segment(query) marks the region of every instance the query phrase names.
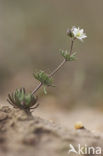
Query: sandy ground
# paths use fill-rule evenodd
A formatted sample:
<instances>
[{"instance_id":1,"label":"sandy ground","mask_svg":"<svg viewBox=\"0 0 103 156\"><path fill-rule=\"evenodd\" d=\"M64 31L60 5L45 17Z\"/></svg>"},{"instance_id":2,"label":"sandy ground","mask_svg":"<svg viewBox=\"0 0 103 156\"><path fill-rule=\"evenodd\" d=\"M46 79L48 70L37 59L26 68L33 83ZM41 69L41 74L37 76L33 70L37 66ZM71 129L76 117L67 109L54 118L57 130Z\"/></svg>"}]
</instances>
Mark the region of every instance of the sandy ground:
<instances>
[{"instance_id":1,"label":"sandy ground","mask_svg":"<svg viewBox=\"0 0 103 156\"><path fill-rule=\"evenodd\" d=\"M46 101L45 99L40 101L40 105L37 109L33 111L33 115L35 116L39 116L44 119L52 121L59 124L64 127L71 129L71 130L74 129L74 126L76 122L81 121L87 129L90 129L92 131L101 132L102 134L103 130L103 110L99 108L85 107L77 107L72 109L66 108L68 109L63 109L60 107L58 107L57 102L54 98L50 98L50 102L49 100L48 102L49 98L46 98ZM2 106L7 105L8 105L7 101L3 101L2 98L0 102Z\"/></svg>"},{"instance_id":2,"label":"sandy ground","mask_svg":"<svg viewBox=\"0 0 103 156\"><path fill-rule=\"evenodd\" d=\"M58 156L67 156L68 154L69 144L73 144L76 148L78 144L86 145L85 144L89 146L93 145L93 147L95 146L99 146L103 149L102 145L103 135L103 114L102 109L98 109L90 107L74 107L71 109L69 108L65 109L65 106L59 107L59 103L58 102L55 98L51 97L47 97L45 98L40 100L40 106L32 112L33 116L33 120L28 120L28 118L25 114L25 113L20 110L13 109L12 107L2 109L1 105L3 106L7 105L9 106L7 102L5 101L0 101L0 108L1 106L0 115L0 156L35 156L53 156L51 155ZM79 121L81 121L86 129L82 130L79 131L74 129L74 124Z\"/></svg>"},{"instance_id":3,"label":"sandy ground","mask_svg":"<svg viewBox=\"0 0 103 156\"><path fill-rule=\"evenodd\" d=\"M42 156L53 156L51 155L58 156L66 156L68 155L69 145L71 144L76 148L77 148L79 144L84 147L85 143L88 147L93 146L94 148L99 146L102 150L103 149L103 145L102 143L103 137L102 133L98 133L90 130L89 123L94 123L92 125L98 126L96 125L94 119L92 122L92 117L89 121L89 114L91 114L91 110L87 111L85 109L86 113L86 114L76 109L76 111L69 113L63 112L65 111L60 112L56 112L51 109L50 114L45 112L47 112L47 110L43 106L42 113L41 112L41 108L37 110L33 113L33 116L29 116L22 110L18 109L14 109L7 106L3 106L5 107L0 107L0 156ZM88 111L88 113L87 125L85 124L86 128L76 130L72 127L77 119L85 117L87 114ZM92 156L92 152L88 155ZM103 150L102 152L101 156L103 156ZM84 118L84 124L86 120ZM75 156L71 154L70 156ZM98 116L98 120L100 116ZM96 131L96 126L95 129Z\"/></svg>"},{"instance_id":4,"label":"sandy ground","mask_svg":"<svg viewBox=\"0 0 103 156\"><path fill-rule=\"evenodd\" d=\"M44 107L40 106L40 108L39 108L32 113L35 115L39 115L39 116L52 121L58 123L63 126L70 129L74 129L74 126L76 122L81 121L84 125L87 128L93 131L100 132L102 133L103 131L103 112L98 109L93 109L89 107L83 108L76 108L72 110L57 109L56 107L54 110L54 107Z\"/></svg>"}]
</instances>

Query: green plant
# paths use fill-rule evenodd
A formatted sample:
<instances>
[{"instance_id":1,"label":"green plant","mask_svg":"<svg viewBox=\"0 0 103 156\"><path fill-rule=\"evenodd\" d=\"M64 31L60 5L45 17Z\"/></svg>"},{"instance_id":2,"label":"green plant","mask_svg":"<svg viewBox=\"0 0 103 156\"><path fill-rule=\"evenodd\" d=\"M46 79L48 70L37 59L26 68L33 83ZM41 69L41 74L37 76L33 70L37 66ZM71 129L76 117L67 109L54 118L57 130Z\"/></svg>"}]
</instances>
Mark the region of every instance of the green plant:
<instances>
[{"instance_id":1,"label":"green plant","mask_svg":"<svg viewBox=\"0 0 103 156\"><path fill-rule=\"evenodd\" d=\"M68 29L67 32L67 36L69 36L71 41L70 51L64 50L60 50L61 55L63 58L63 60L57 68L53 70L50 74L48 74L41 70L38 72L33 74L34 78L38 80L40 82L36 88L30 93L26 93L24 88L18 89L13 93L8 95L8 102L13 106L15 107L13 108L18 108L22 109L27 112L30 112L31 109L34 109L38 107L37 101L37 97L34 96L34 95L43 85L44 89L44 93L46 94L47 92L45 87L53 86L53 77L62 67L68 60L68 62L71 61L75 61L76 59L76 57L77 53L73 52L73 49L74 41L77 39L81 41L83 41L83 39L87 37L85 33L84 34L84 30L79 28L78 26L78 28L74 27L71 28L73 29Z\"/></svg>"},{"instance_id":2,"label":"green plant","mask_svg":"<svg viewBox=\"0 0 103 156\"><path fill-rule=\"evenodd\" d=\"M14 93L10 94L8 94L8 98L7 101L15 108L19 108L25 110L27 113L30 109L34 109L38 107L37 101L37 97L36 97L30 93L27 94L24 88L20 88L22 89L16 89L16 91Z\"/></svg>"}]
</instances>

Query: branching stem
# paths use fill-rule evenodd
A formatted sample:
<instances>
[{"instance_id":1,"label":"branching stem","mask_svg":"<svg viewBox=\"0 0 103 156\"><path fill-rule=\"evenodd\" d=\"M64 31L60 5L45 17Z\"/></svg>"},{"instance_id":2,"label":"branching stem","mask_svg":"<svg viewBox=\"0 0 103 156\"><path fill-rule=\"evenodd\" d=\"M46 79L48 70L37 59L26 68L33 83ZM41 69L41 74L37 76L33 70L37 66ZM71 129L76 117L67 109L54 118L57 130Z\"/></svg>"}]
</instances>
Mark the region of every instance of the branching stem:
<instances>
[{"instance_id":1,"label":"branching stem","mask_svg":"<svg viewBox=\"0 0 103 156\"><path fill-rule=\"evenodd\" d=\"M49 74L49 78L50 77L54 76L56 72L58 72L61 68L67 61L64 59L58 67L51 72L51 74ZM32 96L34 94L41 88L43 84L40 82L36 88L32 91ZM71 39L70 53L71 56L73 48L74 40L74 39Z\"/></svg>"}]
</instances>

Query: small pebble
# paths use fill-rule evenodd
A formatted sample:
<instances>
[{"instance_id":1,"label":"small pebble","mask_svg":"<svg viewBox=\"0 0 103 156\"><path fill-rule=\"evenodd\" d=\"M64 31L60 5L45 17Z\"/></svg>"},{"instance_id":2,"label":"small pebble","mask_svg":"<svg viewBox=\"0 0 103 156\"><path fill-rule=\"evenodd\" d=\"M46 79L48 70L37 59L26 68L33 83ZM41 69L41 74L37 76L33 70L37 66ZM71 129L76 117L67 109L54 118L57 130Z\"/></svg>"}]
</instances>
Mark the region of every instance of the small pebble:
<instances>
[{"instance_id":1,"label":"small pebble","mask_svg":"<svg viewBox=\"0 0 103 156\"><path fill-rule=\"evenodd\" d=\"M75 129L84 129L84 126L82 122L80 121L78 122L76 122L75 127Z\"/></svg>"}]
</instances>

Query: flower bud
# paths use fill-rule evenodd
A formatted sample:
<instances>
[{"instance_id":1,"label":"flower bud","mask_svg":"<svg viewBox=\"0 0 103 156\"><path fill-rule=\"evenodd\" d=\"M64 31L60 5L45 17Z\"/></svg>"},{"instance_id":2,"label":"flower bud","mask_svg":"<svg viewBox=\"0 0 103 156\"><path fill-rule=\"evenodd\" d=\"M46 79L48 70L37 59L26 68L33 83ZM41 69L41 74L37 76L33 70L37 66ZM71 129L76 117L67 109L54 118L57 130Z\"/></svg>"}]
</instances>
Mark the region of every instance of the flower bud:
<instances>
[{"instance_id":1,"label":"flower bud","mask_svg":"<svg viewBox=\"0 0 103 156\"><path fill-rule=\"evenodd\" d=\"M66 31L67 36L71 37L72 38L73 37L73 33L72 33L71 29L67 29L67 33Z\"/></svg>"}]
</instances>

